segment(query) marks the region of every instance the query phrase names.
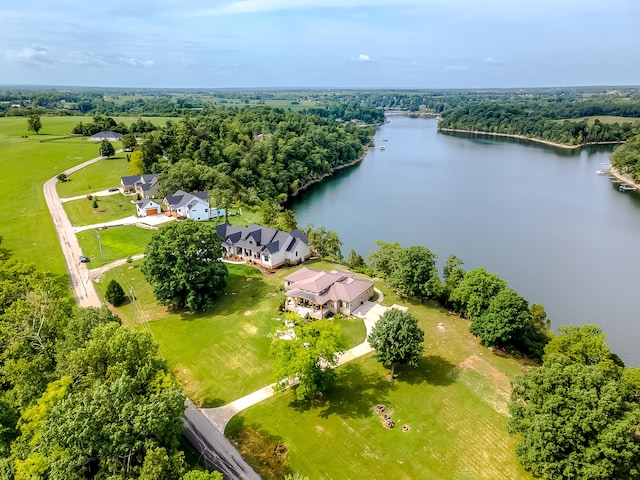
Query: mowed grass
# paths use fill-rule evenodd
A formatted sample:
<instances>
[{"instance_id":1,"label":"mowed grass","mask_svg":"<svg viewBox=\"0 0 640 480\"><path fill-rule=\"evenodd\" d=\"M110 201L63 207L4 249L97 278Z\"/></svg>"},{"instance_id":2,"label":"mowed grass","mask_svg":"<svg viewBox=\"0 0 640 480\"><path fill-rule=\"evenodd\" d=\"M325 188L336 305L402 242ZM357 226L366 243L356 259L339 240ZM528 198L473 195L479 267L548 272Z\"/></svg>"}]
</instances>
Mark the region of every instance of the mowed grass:
<instances>
[{"instance_id":1,"label":"mowed grass","mask_svg":"<svg viewBox=\"0 0 640 480\"><path fill-rule=\"evenodd\" d=\"M64 198L87 194L120 186L120 178L123 176L131 175L129 164L126 159L126 154L122 153L112 158L103 159L70 175L68 182L57 182L57 190L60 197Z\"/></svg>"},{"instance_id":2,"label":"mowed grass","mask_svg":"<svg viewBox=\"0 0 640 480\"><path fill-rule=\"evenodd\" d=\"M145 281L140 269L142 260L107 271L96 288L102 296L110 279L116 279L128 293L132 287L136 299L134 303L129 302L115 310L127 326L137 325L150 331L160 346L161 353L169 362L185 393L197 404L204 407L220 406L261 388L273 382L269 352L271 342L270 333L283 323L284 317L278 312L283 278L295 270L283 269L272 275L265 275L251 266L227 264L230 274L227 288L211 310L199 314L172 313L156 302L150 285ZM338 319L349 348L364 341L365 335L364 323L359 319Z\"/></svg>"},{"instance_id":3,"label":"mowed grass","mask_svg":"<svg viewBox=\"0 0 640 480\"><path fill-rule=\"evenodd\" d=\"M84 255L88 257L91 261L89 268L95 268L111 262L115 260L127 258L134 255L143 253L155 230L148 230L132 225L121 226L98 230L85 230L76 234ZM102 249L102 261L100 255L100 247L98 241L98 233L100 236L100 241Z\"/></svg>"},{"instance_id":4,"label":"mowed grass","mask_svg":"<svg viewBox=\"0 0 640 480\"><path fill-rule=\"evenodd\" d=\"M339 368L336 386L321 399L311 404L295 401L293 391L280 394L236 415L228 425L226 433L254 465L263 478L274 478L285 472L297 472L315 479L361 479L382 478L405 479L531 479L515 459L516 440L506 432L509 380L522 368L520 363L493 354L468 333L468 322L439 309L401 301L418 320L425 333L425 349L418 369L402 366L397 370L398 376L392 383L388 379L388 372L369 355ZM373 408L376 404L384 404L396 425L395 429L385 429ZM267 464L276 462L273 450L279 443L287 448L285 464L279 472ZM389 294L384 303L389 304L398 300ZM255 452L256 444L265 447L263 451ZM408 431L401 430L407 424Z\"/></svg>"},{"instance_id":5,"label":"mowed grass","mask_svg":"<svg viewBox=\"0 0 640 480\"><path fill-rule=\"evenodd\" d=\"M93 208L93 200L89 200L85 198L69 201L63 204L64 209L67 214L70 221L73 226L83 226L107 222L131 216L136 214L136 209L135 205L131 203L131 199L136 197L126 197L119 193L112 195L98 196L97 200L98 204L98 208Z\"/></svg>"},{"instance_id":6,"label":"mowed grass","mask_svg":"<svg viewBox=\"0 0 640 480\"><path fill-rule=\"evenodd\" d=\"M42 188L45 181L66 169L81 162L84 155L87 159L97 156L97 147L79 139L67 139L41 143L41 140L64 137L80 121L80 117L50 117L42 116L42 130L38 136L27 131L27 119L23 117L8 117L0 118L0 189L4 194L4 208L6 215L0 229L0 233L3 237L2 248L7 249L11 255L22 257L37 264L42 269L58 274L66 273L62 254L52 221L44 200Z\"/></svg>"},{"instance_id":7,"label":"mowed grass","mask_svg":"<svg viewBox=\"0 0 640 480\"><path fill-rule=\"evenodd\" d=\"M37 264L39 268L57 274L67 273L56 233L44 200L42 188L45 181L63 171L86 160L96 157L99 153L99 145L82 138L63 139L78 122L91 122L91 117L79 116L41 116L42 128L39 135L27 131L27 117L0 117L0 189L4 194L4 207L6 214L0 230L3 241L1 247L11 255L24 258ZM123 120L129 125L138 117L120 117L117 121ZM166 122L167 118L152 118L152 122L162 125ZM91 192L78 191L78 195Z\"/></svg>"}]
</instances>

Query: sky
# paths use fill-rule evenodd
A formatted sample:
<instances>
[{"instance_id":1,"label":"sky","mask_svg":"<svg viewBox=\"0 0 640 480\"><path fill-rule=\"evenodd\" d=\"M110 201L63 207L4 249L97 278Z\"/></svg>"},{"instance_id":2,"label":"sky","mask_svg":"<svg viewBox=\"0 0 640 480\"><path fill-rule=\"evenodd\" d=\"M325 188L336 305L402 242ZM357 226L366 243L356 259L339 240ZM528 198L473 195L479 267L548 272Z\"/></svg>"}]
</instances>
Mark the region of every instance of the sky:
<instances>
[{"instance_id":1,"label":"sky","mask_svg":"<svg viewBox=\"0 0 640 480\"><path fill-rule=\"evenodd\" d=\"M0 1L0 85L58 85L161 88L259 88L263 87L302 88L497 88L640 84L640 36L637 29L640 18L639 0L203 0L111 0L104 2L82 2L67 0Z\"/></svg>"}]
</instances>

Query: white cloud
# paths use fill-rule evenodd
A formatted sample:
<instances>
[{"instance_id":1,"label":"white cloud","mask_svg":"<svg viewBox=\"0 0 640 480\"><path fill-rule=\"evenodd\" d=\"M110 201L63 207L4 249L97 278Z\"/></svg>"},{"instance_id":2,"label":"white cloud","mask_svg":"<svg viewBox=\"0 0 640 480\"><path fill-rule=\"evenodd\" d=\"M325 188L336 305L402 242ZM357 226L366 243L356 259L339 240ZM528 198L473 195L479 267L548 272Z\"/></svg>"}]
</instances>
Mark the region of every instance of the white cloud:
<instances>
[{"instance_id":1,"label":"white cloud","mask_svg":"<svg viewBox=\"0 0 640 480\"><path fill-rule=\"evenodd\" d=\"M151 68L155 63L151 60L142 60L137 58L131 57L118 57L117 59L118 63L139 68Z\"/></svg>"},{"instance_id":2,"label":"white cloud","mask_svg":"<svg viewBox=\"0 0 640 480\"><path fill-rule=\"evenodd\" d=\"M351 57L352 62L353 61L360 62L370 62L372 61L369 55L362 53L356 57Z\"/></svg>"},{"instance_id":3,"label":"white cloud","mask_svg":"<svg viewBox=\"0 0 640 480\"><path fill-rule=\"evenodd\" d=\"M47 48L39 45L33 45L31 46L27 46L20 50L12 50L6 51L6 56L9 60L33 66L44 66L53 63L53 61L49 56L49 52Z\"/></svg>"},{"instance_id":4,"label":"white cloud","mask_svg":"<svg viewBox=\"0 0 640 480\"><path fill-rule=\"evenodd\" d=\"M499 66L503 64L504 63L499 60L498 60L492 56L489 56L485 58L484 61L487 65L494 66Z\"/></svg>"},{"instance_id":5,"label":"white cloud","mask_svg":"<svg viewBox=\"0 0 640 480\"><path fill-rule=\"evenodd\" d=\"M470 69L467 65L459 64L448 64L444 66L443 71L446 72L457 72L466 71Z\"/></svg>"}]
</instances>

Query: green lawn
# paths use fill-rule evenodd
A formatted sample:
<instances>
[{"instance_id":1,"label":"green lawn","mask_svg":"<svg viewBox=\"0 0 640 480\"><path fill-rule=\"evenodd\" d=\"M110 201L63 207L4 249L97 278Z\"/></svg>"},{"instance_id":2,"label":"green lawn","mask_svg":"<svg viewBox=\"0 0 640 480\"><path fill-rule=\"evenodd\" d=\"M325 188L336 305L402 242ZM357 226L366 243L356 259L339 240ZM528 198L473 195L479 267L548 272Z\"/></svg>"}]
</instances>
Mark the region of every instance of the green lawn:
<instances>
[{"instance_id":1,"label":"green lawn","mask_svg":"<svg viewBox=\"0 0 640 480\"><path fill-rule=\"evenodd\" d=\"M468 333L468 322L442 311L422 305L410 305L410 312L417 316L425 333L425 349L419 368L402 367L396 380L388 382L388 372L369 355L339 368L337 385L323 399L312 404L296 402L292 392L280 394L237 415L231 420L226 433L254 465L263 478L281 478L286 472L297 472L314 479L364 479L378 478L401 479L531 479L515 459L515 440L506 432L509 380L521 367L516 361L495 356ZM393 429L385 429L373 408L376 404L384 404L397 426ZM285 446L287 455L281 465L274 451L282 451ZM409 431L402 431L403 425L409 425ZM440 322L445 330L437 328Z\"/></svg>"},{"instance_id":2,"label":"green lawn","mask_svg":"<svg viewBox=\"0 0 640 480\"><path fill-rule=\"evenodd\" d=\"M86 230L76 234L84 255L91 259L90 268L95 268L102 265L116 260L143 253L155 230L149 230L131 225L115 227L100 230ZM100 259L100 251L98 241L98 232L100 235L100 240L102 248L102 262Z\"/></svg>"},{"instance_id":3,"label":"green lawn","mask_svg":"<svg viewBox=\"0 0 640 480\"><path fill-rule=\"evenodd\" d=\"M126 154L122 153L117 156L112 158L104 159L76 172L70 176L68 182L58 182L57 187L58 194L61 198L72 197L120 186L120 177L132 174L129 169L129 164L126 159Z\"/></svg>"},{"instance_id":4,"label":"green lawn","mask_svg":"<svg viewBox=\"0 0 640 480\"><path fill-rule=\"evenodd\" d=\"M0 227L0 234L3 238L2 248L12 255L22 257L37 264L39 268L57 274L64 274L66 269L53 224L45 204L42 188L45 181L72 166L99 155L99 146L82 138L63 139L77 123L90 121L90 117L78 116L41 116L42 128L39 135L27 132L27 117L0 117L0 189L5 195L5 211L9 213ZM130 124L137 117L123 117L118 119ZM164 125L166 118L154 118L150 121ZM78 194L91 193L78 188ZM70 192L77 186L69 186ZM74 177L81 178L79 171Z\"/></svg>"},{"instance_id":5,"label":"green lawn","mask_svg":"<svg viewBox=\"0 0 640 480\"><path fill-rule=\"evenodd\" d=\"M73 226L82 226L102 223L135 215L136 211L136 206L130 202L133 197L126 197L119 193L116 194L98 197L98 209L93 208L93 202L85 198L66 202L62 204Z\"/></svg>"},{"instance_id":6,"label":"green lawn","mask_svg":"<svg viewBox=\"0 0 640 480\"><path fill-rule=\"evenodd\" d=\"M228 265L230 277L225 293L209 312L198 314L170 313L156 302L150 286L144 279L140 271L140 262L134 262L108 271L97 286L101 296L107 283L115 278L127 292L133 287L137 299L135 307L136 324L144 324L141 328L148 328L159 343L163 356L167 359L187 395L198 404L209 407L222 405L252 392L273 382L269 352L271 340L268 336L274 328L282 324L283 318L277 311L280 298L279 288L283 278L294 270L284 268L272 275L264 275L254 268L242 265ZM360 344L365 338L364 323L358 319L340 319L339 323L350 347ZM126 326L134 323L134 305L128 303L115 310Z\"/></svg>"}]
</instances>

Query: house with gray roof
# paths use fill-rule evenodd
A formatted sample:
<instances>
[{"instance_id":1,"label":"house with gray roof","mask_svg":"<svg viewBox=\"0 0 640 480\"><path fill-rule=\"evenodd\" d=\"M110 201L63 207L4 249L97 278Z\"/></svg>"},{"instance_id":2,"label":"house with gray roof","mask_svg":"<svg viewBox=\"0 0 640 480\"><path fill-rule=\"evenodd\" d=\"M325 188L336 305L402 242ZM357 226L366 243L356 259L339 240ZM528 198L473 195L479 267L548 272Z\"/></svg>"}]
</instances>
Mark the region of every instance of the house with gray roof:
<instances>
[{"instance_id":1,"label":"house with gray roof","mask_svg":"<svg viewBox=\"0 0 640 480\"><path fill-rule=\"evenodd\" d=\"M374 282L356 279L352 273L334 270L330 271L322 271L306 267L302 267L284 279L284 283L286 299L285 305L288 310L294 311L304 317L310 317L319 319L327 316L331 313L336 314L350 315L360 306L373 297L374 293Z\"/></svg>"},{"instance_id":2,"label":"house with gray roof","mask_svg":"<svg viewBox=\"0 0 640 480\"><path fill-rule=\"evenodd\" d=\"M197 220L209 220L211 214L209 204L209 193L205 191L201 192L189 193L179 190L171 196L164 197L163 204L170 215L179 218Z\"/></svg>"},{"instance_id":3,"label":"house with gray roof","mask_svg":"<svg viewBox=\"0 0 640 480\"><path fill-rule=\"evenodd\" d=\"M89 137L88 141L101 141L105 140L112 141L121 141L123 135L119 133L111 131L103 131L95 134Z\"/></svg>"},{"instance_id":4,"label":"house with gray roof","mask_svg":"<svg viewBox=\"0 0 640 480\"><path fill-rule=\"evenodd\" d=\"M227 256L238 258L243 261L258 264L268 268L277 268L286 264L293 265L307 260L311 255L307 238L299 229L288 232L281 231L271 228L253 224L246 227L238 226L233 226L227 223L216 226L217 233L221 240Z\"/></svg>"},{"instance_id":5,"label":"house with gray roof","mask_svg":"<svg viewBox=\"0 0 640 480\"><path fill-rule=\"evenodd\" d=\"M158 179L158 174L142 174L144 175L125 176L121 177L121 190L123 194L139 194L141 198L156 198L159 194L160 185Z\"/></svg>"}]
</instances>

